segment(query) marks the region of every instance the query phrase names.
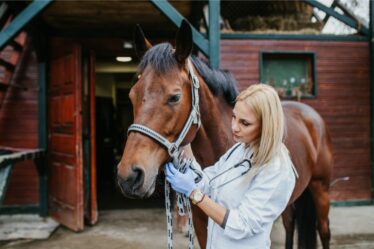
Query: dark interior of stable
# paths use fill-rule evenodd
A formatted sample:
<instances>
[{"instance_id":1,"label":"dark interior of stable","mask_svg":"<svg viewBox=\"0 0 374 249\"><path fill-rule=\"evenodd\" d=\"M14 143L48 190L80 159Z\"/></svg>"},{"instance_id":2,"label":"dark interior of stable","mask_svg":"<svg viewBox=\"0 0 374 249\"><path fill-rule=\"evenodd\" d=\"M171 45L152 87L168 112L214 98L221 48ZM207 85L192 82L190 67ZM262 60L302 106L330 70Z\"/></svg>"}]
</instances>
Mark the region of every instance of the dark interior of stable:
<instances>
[{"instance_id":1,"label":"dark interior of stable","mask_svg":"<svg viewBox=\"0 0 374 249\"><path fill-rule=\"evenodd\" d=\"M142 200L137 200L125 198L121 193L116 184L116 173L117 165L121 159L127 135L127 129L133 121L132 105L128 96L131 86L135 83L136 67L139 59L133 54L131 42L125 40L122 45L126 47L118 56L112 55L102 55L98 54L96 57L96 78L95 82L96 108L96 159L97 181L97 198L99 210L137 208L145 208L162 207L164 202L162 188L158 187L151 198ZM127 62L119 62L121 60L132 60Z\"/></svg>"}]
</instances>

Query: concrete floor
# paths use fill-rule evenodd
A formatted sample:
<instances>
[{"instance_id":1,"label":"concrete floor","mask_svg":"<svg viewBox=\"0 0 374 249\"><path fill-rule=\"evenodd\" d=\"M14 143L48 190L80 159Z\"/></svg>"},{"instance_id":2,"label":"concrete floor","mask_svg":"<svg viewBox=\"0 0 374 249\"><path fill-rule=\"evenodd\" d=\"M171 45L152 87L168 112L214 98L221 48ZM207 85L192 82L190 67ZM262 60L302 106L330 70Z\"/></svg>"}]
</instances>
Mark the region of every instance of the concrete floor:
<instances>
[{"instance_id":1,"label":"concrete floor","mask_svg":"<svg viewBox=\"0 0 374 249\"><path fill-rule=\"evenodd\" d=\"M72 232L64 227L60 227L52 234L48 240L17 240L4 242L0 242L0 248L13 249L97 249L105 248L116 249L141 249L145 248L162 249L166 249L166 226L164 209L151 209L115 210L100 212L99 220L98 224L92 227L87 227L83 232L77 233ZM330 219L332 236L331 245L331 249L374 249L374 206L364 206L360 207L340 207L332 208L330 214ZM283 248L284 232L280 219L274 225L272 235L272 249ZM174 248L177 249L187 248L187 238L182 234L175 232L174 239Z\"/></svg>"}]
</instances>

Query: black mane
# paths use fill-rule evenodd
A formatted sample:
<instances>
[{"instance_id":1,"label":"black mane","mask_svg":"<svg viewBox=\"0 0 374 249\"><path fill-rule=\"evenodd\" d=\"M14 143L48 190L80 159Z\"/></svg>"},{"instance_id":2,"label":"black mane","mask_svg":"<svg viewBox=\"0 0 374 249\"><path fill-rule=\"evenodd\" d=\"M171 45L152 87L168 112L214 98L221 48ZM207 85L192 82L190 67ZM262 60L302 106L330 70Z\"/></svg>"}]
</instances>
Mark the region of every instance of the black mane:
<instances>
[{"instance_id":1,"label":"black mane","mask_svg":"<svg viewBox=\"0 0 374 249\"><path fill-rule=\"evenodd\" d=\"M233 105L238 94L238 90L236 85L236 81L231 73L226 71L218 70L211 69L208 65L199 58L195 56L190 56L191 60L200 75L204 80L208 86L213 95L218 96L224 96L227 102ZM140 72L144 71L147 65L151 65L155 72L161 74L165 73L171 69L178 66L178 63L174 56L174 52L171 44L167 43L163 43L152 47L146 52L141 61L138 67L138 71Z\"/></svg>"}]
</instances>

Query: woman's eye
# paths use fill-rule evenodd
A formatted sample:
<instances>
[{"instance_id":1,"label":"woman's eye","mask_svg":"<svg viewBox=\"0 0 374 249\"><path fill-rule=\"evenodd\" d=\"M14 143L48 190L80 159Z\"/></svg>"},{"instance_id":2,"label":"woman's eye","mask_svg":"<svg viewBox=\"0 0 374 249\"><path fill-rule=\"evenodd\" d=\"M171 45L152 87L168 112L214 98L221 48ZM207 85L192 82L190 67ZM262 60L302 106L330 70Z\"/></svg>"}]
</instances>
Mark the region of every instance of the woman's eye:
<instances>
[{"instance_id":1,"label":"woman's eye","mask_svg":"<svg viewBox=\"0 0 374 249\"><path fill-rule=\"evenodd\" d=\"M242 122L243 126L249 126L251 124L249 123L244 121Z\"/></svg>"},{"instance_id":2,"label":"woman's eye","mask_svg":"<svg viewBox=\"0 0 374 249\"><path fill-rule=\"evenodd\" d=\"M177 103L180 99L181 95L179 94L175 94L177 95L173 95L168 98L168 103L170 104Z\"/></svg>"}]
</instances>

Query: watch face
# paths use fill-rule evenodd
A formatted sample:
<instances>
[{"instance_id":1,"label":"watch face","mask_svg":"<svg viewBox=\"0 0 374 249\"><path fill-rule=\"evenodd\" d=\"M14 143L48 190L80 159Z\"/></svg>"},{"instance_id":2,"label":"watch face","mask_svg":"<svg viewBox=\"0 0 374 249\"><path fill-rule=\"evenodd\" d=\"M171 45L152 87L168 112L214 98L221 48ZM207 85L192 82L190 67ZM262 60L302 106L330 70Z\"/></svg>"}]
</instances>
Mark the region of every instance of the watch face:
<instances>
[{"instance_id":1,"label":"watch face","mask_svg":"<svg viewBox=\"0 0 374 249\"><path fill-rule=\"evenodd\" d=\"M198 190L196 191L195 192L193 197L193 201L195 202L198 202L202 199L204 194L199 190Z\"/></svg>"}]
</instances>

